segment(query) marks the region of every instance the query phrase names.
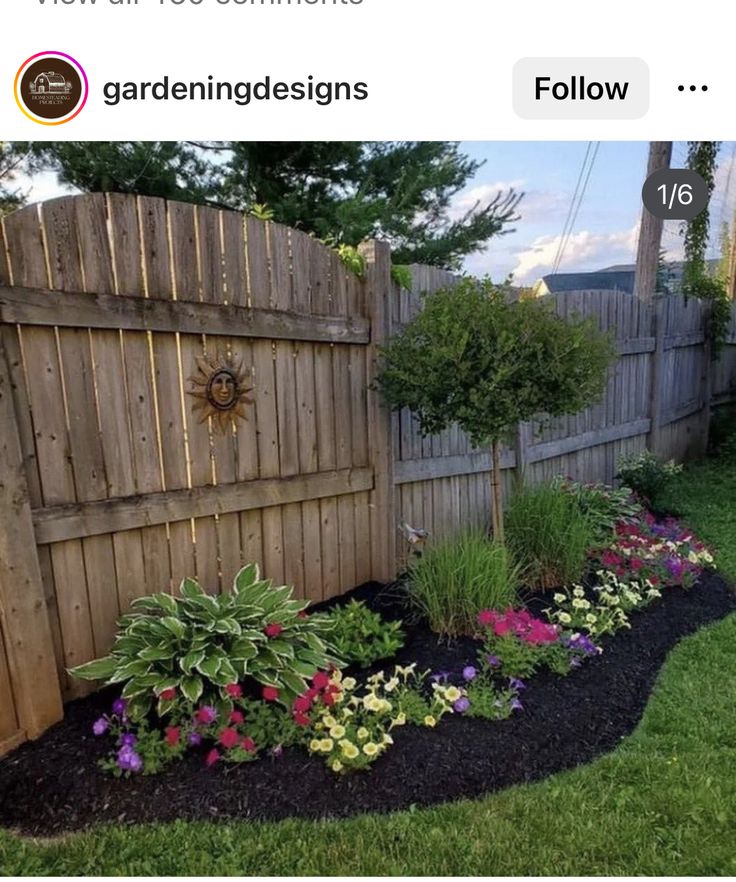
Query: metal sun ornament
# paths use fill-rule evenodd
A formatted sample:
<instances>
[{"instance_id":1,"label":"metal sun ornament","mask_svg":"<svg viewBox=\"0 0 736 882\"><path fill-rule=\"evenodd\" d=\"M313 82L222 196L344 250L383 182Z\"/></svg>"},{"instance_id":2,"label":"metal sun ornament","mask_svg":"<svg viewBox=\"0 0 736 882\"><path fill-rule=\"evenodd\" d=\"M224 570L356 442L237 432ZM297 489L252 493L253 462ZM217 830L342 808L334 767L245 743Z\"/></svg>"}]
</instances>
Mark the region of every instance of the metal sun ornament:
<instances>
[{"instance_id":1,"label":"metal sun ornament","mask_svg":"<svg viewBox=\"0 0 736 882\"><path fill-rule=\"evenodd\" d=\"M198 422L203 423L212 417L212 426L224 435L228 428L239 419L247 420L247 406L253 404L254 400L247 395L253 389L244 384L249 372L243 366L242 359L236 363L231 357L218 354L214 356L196 357L198 371L188 379L193 387L187 394L196 399L192 407L193 413L201 412Z\"/></svg>"}]
</instances>

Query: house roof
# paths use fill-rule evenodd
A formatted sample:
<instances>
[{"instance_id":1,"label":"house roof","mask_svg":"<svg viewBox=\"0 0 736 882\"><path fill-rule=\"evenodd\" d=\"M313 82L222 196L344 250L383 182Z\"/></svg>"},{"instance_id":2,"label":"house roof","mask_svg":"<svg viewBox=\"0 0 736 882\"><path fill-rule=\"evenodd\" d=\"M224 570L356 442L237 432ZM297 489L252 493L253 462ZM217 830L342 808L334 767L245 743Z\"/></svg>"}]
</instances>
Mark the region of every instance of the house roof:
<instances>
[{"instance_id":1,"label":"house roof","mask_svg":"<svg viewBox=\"0 0 736 882\"><path fill-rule=\"evenodd\" d=\"M543 281L551 294L573 291L589 290L618 290L633 294L634 286L634 269L617 271L612 269L608 271L552 274L543 277Z\"/></svg>"}]
</instances>

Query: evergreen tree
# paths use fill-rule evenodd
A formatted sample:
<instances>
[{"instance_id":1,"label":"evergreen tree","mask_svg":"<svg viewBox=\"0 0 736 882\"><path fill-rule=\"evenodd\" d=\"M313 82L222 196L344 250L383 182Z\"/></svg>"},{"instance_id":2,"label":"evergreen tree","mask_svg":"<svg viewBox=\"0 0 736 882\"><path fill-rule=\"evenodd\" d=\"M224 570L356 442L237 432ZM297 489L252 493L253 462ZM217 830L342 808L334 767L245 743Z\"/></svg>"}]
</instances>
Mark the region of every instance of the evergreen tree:
<instances>
[{"instance_id":1,"label":"evergreen tree","mask_svg":"<svg viewBox=\"0 0 736 882\"><path fill-rule=\"evenodd\" d=\"M490 238L510 231L521 196L511 190L474 205L460 217L452 213L452 199L473 178L482 164L465 156L454 142L36 142L18 147L31 151L31 169L54 169L62 182L86 191L127 192L244 210L267 204L276 221L299 228L331 243L355 246L368 236L389 241L397 264L416 262L457 269L466 255L482 250Z\"/></svg>"}]
</instances>

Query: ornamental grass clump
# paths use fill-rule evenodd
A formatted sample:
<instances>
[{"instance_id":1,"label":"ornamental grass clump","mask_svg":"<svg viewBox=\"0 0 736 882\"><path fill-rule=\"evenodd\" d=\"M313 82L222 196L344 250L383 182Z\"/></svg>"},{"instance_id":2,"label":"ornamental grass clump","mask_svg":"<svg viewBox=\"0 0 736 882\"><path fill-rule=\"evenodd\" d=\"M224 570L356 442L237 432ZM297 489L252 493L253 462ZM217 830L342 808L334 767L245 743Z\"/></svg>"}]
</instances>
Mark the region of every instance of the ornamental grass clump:
<instances>
[{"instance_id":1,"label":"ornamental grass clump","mask_svg":"<svg viewBox=\"0 0 736 882\"><path fill-rule=\"evenodd\" d=\"M468 533L456 539L429 546L421 557L411 563L408 576L408 596L410 604L426 618L434 632L446 636L471 635L476 631L477 610L485 608L504 608L513 605L520 580L520 569L513 564L510 553L505 546L478 533Z\"/></svg>"},{"instance_id":2,"label":"ornamental grass clump","mask_svg":"<svg viewBox=\"0 0 736 882\"><path fill-rule=\"evenodd\" d=\"M525 487L519 490L512 499L506 515L507 543L527 585L530 589L544 590L580 581L585 571L588 551L596 542L596 528L588 516L583 512L573 496L556 483L546 483L531 487Z\"/></svg>"},{"instance_id":3,"label":"ornamental grass clump","mask_svg":"<svg viewBox=\"0 0 736 882\"><path fill-rule=\"evenodd\" d=\"M193 704L202 703L214 706L222 717L234 708L228 688L241 682L251 682L288 704L305 689L307 680L336 661L327 645L330 621L326 615L305 615L307 601L292 600L292 586L274 587L270 580L261 580L258 566L253 564L242 569L235 578L232 593L211 597L192 579L183 580L179 596L160 594L134 600L131 613L120 618L120 630L109 656L72 669L70 673L84 679L122 685L122 698L128 701L127 714L133 720L141 720L155 704L160 718L175 709L176 695Z\"/></svg>"}]
</instances>

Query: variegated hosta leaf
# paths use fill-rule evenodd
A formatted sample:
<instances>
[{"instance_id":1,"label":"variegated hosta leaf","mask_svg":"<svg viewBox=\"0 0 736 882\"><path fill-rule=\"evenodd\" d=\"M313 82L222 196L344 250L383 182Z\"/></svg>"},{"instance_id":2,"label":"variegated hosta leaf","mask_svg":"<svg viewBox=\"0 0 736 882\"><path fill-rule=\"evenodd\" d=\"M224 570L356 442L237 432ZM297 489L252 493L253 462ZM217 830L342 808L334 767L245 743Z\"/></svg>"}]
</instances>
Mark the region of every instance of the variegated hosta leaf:
<instances>
[{"instance_id":1,"label":"variegated hosta leaf","mask_svg":"<svg viewBox=\"0 0 736 882\"><path fill-rule=\"evenodd\" d=\"M225 700L225 687L251 676L260 684L278 687L285 701L306 689L306 683L317 671L326 669L334 660L324 639L331 626L329 617L318 615L302 618L298 615L309 604L293 598L293 589L287 586L273 586L270 580L263 580L256 564L244 568L236 577L232 593L214 597L207 594L195 580L185 579L180 585L180 597L163 594L135 600L133 611L119 619L119 633L110 656L73 669L72 673L86 679L103 679L110 683L120 683L126 696L132 699L128 712L145 714L155 701L159 714L164 715L175 709L180 696L193 703ZM166 700L159 698L162 691L171 688L177 689L177 698ZM265 632L266 626L281 625L281 632L269 638Z\"/></svg>"}]
</instances>

